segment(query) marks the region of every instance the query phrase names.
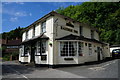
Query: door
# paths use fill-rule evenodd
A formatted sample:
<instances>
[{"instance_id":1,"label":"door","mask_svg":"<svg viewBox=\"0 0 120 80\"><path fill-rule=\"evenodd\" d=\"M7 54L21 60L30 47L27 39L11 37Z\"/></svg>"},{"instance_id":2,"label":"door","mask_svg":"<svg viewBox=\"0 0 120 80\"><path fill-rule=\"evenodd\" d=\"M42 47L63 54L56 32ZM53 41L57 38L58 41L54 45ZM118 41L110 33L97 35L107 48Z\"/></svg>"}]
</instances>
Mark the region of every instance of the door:
<instances>
[{"instance_id":1,"label":"door","mask_svg":"<svg viewBox=\"0 0 120 80\"><path fill-rule=\"evenodd\" d=\"M100 47L97 47L97 57L98 61L102 60L100 58Z\"/></svg>"},{"instance_id":2,"label":"door","mask_svg":"<svg viewBox=\"0 0 120 80\"><path fill-rule=\"evenodd\" d=\"M32 44L31 47L31 62L35 62L35 54L36 48L34 44Z\"/></svg>"}]
</instances>

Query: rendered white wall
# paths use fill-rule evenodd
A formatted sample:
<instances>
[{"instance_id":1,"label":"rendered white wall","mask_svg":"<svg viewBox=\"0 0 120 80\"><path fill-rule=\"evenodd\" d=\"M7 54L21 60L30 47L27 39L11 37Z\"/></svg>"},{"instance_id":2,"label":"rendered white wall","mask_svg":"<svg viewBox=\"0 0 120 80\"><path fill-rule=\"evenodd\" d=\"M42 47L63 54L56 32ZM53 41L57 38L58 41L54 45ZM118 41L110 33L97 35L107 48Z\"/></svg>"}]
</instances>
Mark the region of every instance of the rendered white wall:
<instances>
[{"instance_id":1,"label":"rendered white wall","mask_svg":"<svg viewBox=\"0 0 120 80\"><path fill-rule=\"evenodd\" d=\"M51 41L52 39L53 41L53 17L50 17L46 19L46 31L45 35L49 37Z\"/></svg>"},{"instance_id":2,"label":"rendered white wall","mask_svg":"<svg viewBox=\"0 0 120 80\"><path fill-rule=\"evenodd\" d=\"M79 35L79 25L76 23L74 23L74 28L67 26L66 27L66 23L65 19L58 16L54 16L54 21L52 21L56 23L52 24L54 25L53 29L54 27L53 31L54 29L54 38L58 38L63 37L67 35L73 34L74 35ZM61 26L64 27L74 30L78 31L78 33L76 33L68 31L61 29ZM55 20L58 19L57 21ZM56 21L57 22L55 22L55 21Z\"/></svg>"},{"instance_id":3,"label":"rendered white wall","mask_svg":"<svg viewBox=\"0 0 120 80\"><path fill-rule=\"evenodd\" d=\"M99 41L99 36L98 32L94 31L94 35L95 37L94 38Z\"/></svg>"}]
</instances>

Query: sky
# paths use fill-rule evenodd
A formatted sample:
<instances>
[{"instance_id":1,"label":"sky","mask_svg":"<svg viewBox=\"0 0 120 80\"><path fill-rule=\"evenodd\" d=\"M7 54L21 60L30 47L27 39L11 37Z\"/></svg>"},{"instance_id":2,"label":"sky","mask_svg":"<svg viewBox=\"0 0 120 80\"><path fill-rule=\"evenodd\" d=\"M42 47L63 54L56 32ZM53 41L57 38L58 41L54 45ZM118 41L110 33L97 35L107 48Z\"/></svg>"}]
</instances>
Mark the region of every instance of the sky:
<instances>
[{"instance_id":1,"label":"sky","mask_svg":"<svg viewBox=\"0 0 120 80\"><path fill-rule=\"evenodd\" d=\"M0 13L2 13L2 30L0 33L3 32L8 32L15 29L19 26L22 27L26 27L33 23L34 22L48 13L59 8L60 7L67 7L71 5L74 5L81 4L81 2L2 2L2 12L1 11Z\"/></svg>"}]
</instances>

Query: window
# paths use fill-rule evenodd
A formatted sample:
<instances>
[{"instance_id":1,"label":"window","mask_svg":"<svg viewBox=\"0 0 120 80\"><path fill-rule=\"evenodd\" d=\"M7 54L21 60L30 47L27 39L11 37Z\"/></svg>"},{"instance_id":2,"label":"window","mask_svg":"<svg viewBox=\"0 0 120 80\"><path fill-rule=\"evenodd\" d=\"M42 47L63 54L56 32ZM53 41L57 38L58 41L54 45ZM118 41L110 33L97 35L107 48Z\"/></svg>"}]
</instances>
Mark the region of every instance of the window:
<instances>
[{"instance_id":1,"label":"window","mask_svg":"<svg viewBox=\"0 0 120 80\"><path fill-rule=\"evenodd\" d=\"M30 53L30 48L27 46L25 46L24 49L24 56L28 56Z\"/></svg>"},{"instance_id":2,"label":"window","mask_svg":"<svg viewBox=\"0 0 120 80\"><path fill-rule=\"evenodd\" d=\"M24 52L23 48L20 48L20 52L21 56L24 56Z\"/></svg>"},{"instance_id":3,"label":"window","mask_svg":"<svg viewBox=\"0 0 120 80\"><path fill-rule=\"evenodd\" d=\"M83 27L81 26L80 25L79 30L80 36L84 35L83 34Z\"/></svg>"},{"instance_id":4,"label":"window","mask_svg":"<svg viewBox=\"0 0 120 80\"><path fill-rule=\"evenodd\" d=\"M92 53L92 44L89 44L89 55L93 54Z\"/></svg>"},{"instance_id":5,"label":"window","mask_svg":"<svg viewBox=\"0 0 120 80\"><path fill-rule=\"evenodd\" d=\"M85 43L85 46L87 46L87 43Z\"/></svg>"},{"instance_id":6,"label":"window","mask_svg":"<svg viewBox=\"0 0 120 80\"><path fill-rule=\"evenodd\" d=\"M78 55L81 56L83 55L83 42L78 42Z\"/></svg>"},{"instance_id":7,"label":"window","mask_svg":"<svg viewBox=\"0 0 120 80\"><path fill-rule=\"evenodd\" d=\"M26 31L26 39L28 39L28 31Z\"/></svg>"},{"instance_id":8,"label":"window","mask_svg":"<svg viewBox=\"0 0 120 80\"><path fill-rule=\"evenodd\" d=\"M75 56L77 53L77 42L60 42L60 55L63 56Z\"/></svg>"},{"instance_id":9,"label":"window","mask_svg":"<svg viewBox=\"0 0 120 80\"><path fill-rule=\"evenodd\" d=\"M38 47L37 51L37 55L41 55L45 53L46 53L46 41L42 41L44 40L38 42L38 46L37 49Z\"/></svg>"},{"instance_id":10,"label":"window","mask_svg":"<svg viewBox=\"0 0 120 80\"><path fill-rule=\"evenodd\" d=\"M42 53L46 53L46 41L42 41L41 50Z\"/></svg>"},{"instance_id":11,"label":"window","mask_svg":"<svg viewBox=\"0 0 120 80\"><path fill-rule=\"evenodd\" d=\"M33 28L33 38L35 35L35 25Z\"/></svg>"},{"instance_id":12,"label":"window","mask_svg":"<svg viewBox=\"0 0 120 80\"><path fill-rule=\"evenodd\" d=\"M46 21L42 23L41 26L41 32L46 32Z\"/></svg>"},{"instance_id":13,"label":"window","mask_svg":"<svg viewBox=\"0 0 120 80\"><path fill-rule=\"evenodd\" d=\"M95 31L91 30L91 39L94 39L94 32Z\"/></svg>"}]
</instances>

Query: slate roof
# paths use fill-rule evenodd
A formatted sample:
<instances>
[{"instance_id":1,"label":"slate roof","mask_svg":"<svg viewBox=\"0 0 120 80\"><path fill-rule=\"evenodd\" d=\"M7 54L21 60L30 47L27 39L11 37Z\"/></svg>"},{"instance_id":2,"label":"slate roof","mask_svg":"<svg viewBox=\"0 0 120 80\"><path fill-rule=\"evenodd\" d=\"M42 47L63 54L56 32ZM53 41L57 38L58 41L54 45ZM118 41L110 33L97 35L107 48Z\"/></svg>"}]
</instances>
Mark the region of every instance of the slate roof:
<instances>
[{"instance_id":1,"label":"slate roof","mask_svg":"<svg viewBox=\"0 0 120 80\"><path fill-rule=\"evenodd\" d=\"M30 39L28 39L22 42L21 44L27 43L30 42L28 43L33 42L39 39L44 39L48 40L50 38L45 35L44 34L44 33L40 35Z\"/></svg>"},{"instance_id":2,"label":"slate roof","mask_svg":"<svg viewBox=\"0 0 120 80\"><path fill-rule=\"evenodd\" d=\"M40 22L45 21L48 17L56 15L60 15L58 16L65 18L63 19L67 19L71 21L76 22L80 24L84 24L88 25L91 29L96 31L99 32L98 29L95 28L90 26L90 24L84 23L82 23L71 18L67 16L65 16L54 11L52 11L50 12L41 18L37 20L28 26L26 27L27 28L22 31L27 31L28 30L36 24Z\"/></svg>"},{"instance_id":3,"label":"slate roof","mask_svg":"<svg viewBox=\"0 0 120 80\"><path fill-rule=\"evenodd\" d=\"M15 40L10 40L6 41L5 39L0 39L0 44L8 46L17 46L21 44L21 39Z\"/></svg>"},{"instance_id":4,"label":"slate roof","mask_svg":"<svg viewBox=\"0 0 120 80\"><path fill-rule=\"evenodd\" d=\"M4 45L11 46L19 46L21 43L21 39L17 39L19 40L11 40L6 44Z\"/></svg>"},{"instance_id":5,"label":"slate roof","mask_svg":"<svg viewBox=\"0 0 120 80\"><path fill-rule=\"evenodd\" d=\"M81 40L85 41L98 43L103 44L104 44L104 43L94 39L85 38L84 36L78 36L72 34L59 38L55 39L58 40Z\"/></svg>"}]
</instances>

